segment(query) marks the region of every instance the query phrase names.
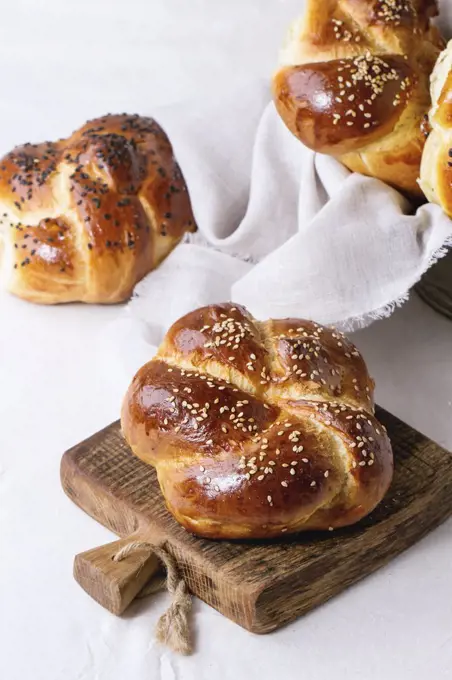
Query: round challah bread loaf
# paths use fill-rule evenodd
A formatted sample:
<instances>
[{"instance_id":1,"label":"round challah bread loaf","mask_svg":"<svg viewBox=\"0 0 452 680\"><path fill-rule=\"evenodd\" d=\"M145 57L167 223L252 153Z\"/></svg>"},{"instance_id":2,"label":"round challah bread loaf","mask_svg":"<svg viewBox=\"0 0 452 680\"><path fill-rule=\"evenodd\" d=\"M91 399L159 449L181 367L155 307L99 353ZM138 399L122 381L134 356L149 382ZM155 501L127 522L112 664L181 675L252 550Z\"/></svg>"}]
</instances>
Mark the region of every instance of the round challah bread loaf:
<instances>
[{"instance_id":1,"label":"round challah bread loaf","mask_svg":"<svg viewBox=\"0 0 452 680\"><path fill-rule=\"evenodd\" d=\"M425 146L422 159L420 185L429 201L439 204L448 215L452 218L452 40L447 47L440 56L431 77L431 85L432 107L429 114L429 121L431 130Z\"/></svg>"},{"instance_id":2,"label":"round challah bread loaf","mask_svg":"<svg viewBox=\"0 0 452 680\"><path fill-rule=\"evenodd\" d=\"M425 140L421 127L422 120L430 105L429 76L443 43L436 29L430 25L430 18L437 13L435 0L307 0L305 16L293 24L286 45L281 54L280 67L273 79L274 100L280 116L292 133L313 150L335 156L353 171L378 178L409 194L421 194L418 184L421 156Z\"/></svg>"},{"instance_id":3,"label":"round challah bread loaf","mask_svg":"<svg viewBox=\"0 0 452 680\"><path fill-rule=\"evenodd\" d=\"M67 139L17 147L0 161L0 275L8 291L30 301L49 304L76 301L95 303L114 303L128 298L135 284L161 261L179 241L185 232L194 230L194 221L187 189L167 136L153 119L123 114L106 116L87 123Z\"/></svg>"},{"instance_id":4,"label":"round challah bread loaf","mask_svg":"<svg viewBox=\"0 0 452 680\"><path fill-rule=\"evenodd\" d=\"M154 466L169 510L188 531L210 538L249 538L278 536L284 533L335 528L355 523L370 512L382 499L391 481L393 466L391 446L385 430L373 416L373 384L360 353L342 334L309 321L291 319L257 322L241 305L221 304L200 308L177 321L168 332L156 356L137 373L125 397L122 413L122 430L135 455Z\"/></svg>"}]
</instances>

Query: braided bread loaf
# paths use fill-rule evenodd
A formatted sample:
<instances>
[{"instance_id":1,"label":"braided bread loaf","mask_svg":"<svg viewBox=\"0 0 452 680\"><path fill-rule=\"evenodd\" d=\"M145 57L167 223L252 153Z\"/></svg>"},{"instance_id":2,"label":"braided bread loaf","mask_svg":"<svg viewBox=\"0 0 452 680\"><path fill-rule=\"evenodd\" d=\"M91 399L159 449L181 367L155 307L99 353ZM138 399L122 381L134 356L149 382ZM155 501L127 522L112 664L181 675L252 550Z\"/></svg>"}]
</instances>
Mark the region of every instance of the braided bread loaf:
<instances>
[{"instance_id":1,"label":"braided bread loaf","mask_svg":"<svg viewBox=\"0 0 452 680\"><path fill-rule=\"evenodd\" d=\"M16 148L0 161L0 274L7 289L30 301L49 304L74 301L112 303L127 299L136 283L159 263L179 241L185 232L194 230L194 220L185 183L166 135L153 119L124 115L107 115L87 123L67 139L35 145L29 144Z\"/></svg>"},{"instance_id":2,"label":"braided bread loaf","mask_svg":"<svg viewBox=\"0 0 452 680\"><path fill-rule=\"evenodd\" d=\"M421 130L422 119L430 105L428 79L443 43L436 29L430 25L430 18L437 13L435 0L307 0L305 17L293 24L273 84L275 104L285 124L304 144L316 151L337 157L351 170L383 180L396 188L414 195L421 193L417 182L425 137Z\"/></svg>"},{"instance_id":3,"label":"braided bread loaf","mask_svg":"<svg viewBox=\"0 0 452 680\"><path fill-rule=\"evenodd\" d=\"M432 109L429 114L429 122L432 129L426 143L422 159L420 185L429 201L439 204L448 215L452 218L452 40L441 55L436 65L431 78Z\"/></svg>"},{"instance_id":4,"label":"braided bread loaf","mask_svg":"<svg viewBox=\"0 0 452 680\"><path fill-rule=\"evenodd\" d=\"M358 351L343 335L312 322L292 319L257 322L241 305L223 304L198 309L176 322L168 332L155 358L137 373L125 397L122 413L122 430L135 455L157 469L159 482L169 510L186 529L202 536L214 538L242 538L271 537L303 530L336 528L357 522L379 503L391 482L393 465L391 446L385 431L373 415L373 382Z\"/></svg>"}]
</instances>

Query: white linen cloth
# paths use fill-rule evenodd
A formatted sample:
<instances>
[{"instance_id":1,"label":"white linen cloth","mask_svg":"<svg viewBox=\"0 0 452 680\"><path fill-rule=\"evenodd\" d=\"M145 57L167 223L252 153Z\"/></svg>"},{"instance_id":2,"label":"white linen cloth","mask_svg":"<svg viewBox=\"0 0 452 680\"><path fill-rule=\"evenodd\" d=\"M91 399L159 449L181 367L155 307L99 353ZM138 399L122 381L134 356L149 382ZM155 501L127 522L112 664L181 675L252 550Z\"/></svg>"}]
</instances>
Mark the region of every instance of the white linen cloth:
<instances>
[{"instance_id":1,"label":"white linen cloth","mask_svg":"<svg viewBox=\"0 0 452 680\"><path fill-rule=\"evenodd\" d=\"M157 112L157 116L169 135L186 178L199 228L199 235L189 238L192 243L177 247L162 265L137 286L130 311L141 314L154 323L159 319L165 323L187 306L227 299L246 304L257 317L303 316L325 323L355 326L386 313L395 303L405 299L407 292L443 250L444 243L452 237L452 223L436 205L424 205L413 215L409 202L382 182L350 172L332 157L311 153L283 125L272 102L262 107L262 88L247 85L217 107L200 111L197 105Z\"/></svg>"}]
</instances>

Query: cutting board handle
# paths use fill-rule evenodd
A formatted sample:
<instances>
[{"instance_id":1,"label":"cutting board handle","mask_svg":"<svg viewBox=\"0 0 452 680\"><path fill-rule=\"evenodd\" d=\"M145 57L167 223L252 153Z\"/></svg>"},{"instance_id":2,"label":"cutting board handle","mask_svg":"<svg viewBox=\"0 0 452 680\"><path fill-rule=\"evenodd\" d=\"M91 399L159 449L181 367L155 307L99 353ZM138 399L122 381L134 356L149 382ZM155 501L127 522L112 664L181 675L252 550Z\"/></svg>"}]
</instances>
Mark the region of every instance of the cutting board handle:
<instances>
[{"instance_id":1,"label":"cutting board handle","mask_svg":"<svg viewBox=\"0 0 452 680\"><path fill-rule=\"evenodd\" d=\"M79 554L74 559L74 578L91 597L111 612L117 615L121 615L147 583L161 568L161 563L155 554L145 546L136 548L119 561L113 559L124 547L132 542L146 542L146 538L137 533L128 537Z\"/></svg>"}]
</instances>

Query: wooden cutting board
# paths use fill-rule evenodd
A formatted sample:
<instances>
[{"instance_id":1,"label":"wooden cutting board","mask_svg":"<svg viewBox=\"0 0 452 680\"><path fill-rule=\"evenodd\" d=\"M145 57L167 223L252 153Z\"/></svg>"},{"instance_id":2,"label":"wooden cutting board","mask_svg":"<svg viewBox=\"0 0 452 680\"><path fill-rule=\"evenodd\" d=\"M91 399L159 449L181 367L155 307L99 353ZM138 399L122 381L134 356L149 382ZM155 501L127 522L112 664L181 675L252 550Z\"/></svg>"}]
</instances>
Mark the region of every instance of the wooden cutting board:
<instances>
[{"instance_id":1,"label":"wooden cutting board","mask_svg":"<svg viewBox=\"0 0 452 680\"><path fill-rule=\"evenodd\" d=\"M320 534L309 533L271 542L219 542L196 538L178 525L166 509L154 470L133 456L121 434L119 422L114 423L64 454L61 467L62 485L68 496L92 517L125 539L77 556L74 568L75 577L92 596L115 613L121 613L156 569L157 560L145 552L137 552L120 562L112 562L112 556L132 537L158 544L164 543L175 558L192 593L240 625L255 633L267 633L306 613L380 567L414 543L452 513L452 456L438 445L385 411L378 409L377 416L387 428L392 441L395 458L395 477L386 498L368 518L351 528Z\"/></svg>"}]
</instances>

